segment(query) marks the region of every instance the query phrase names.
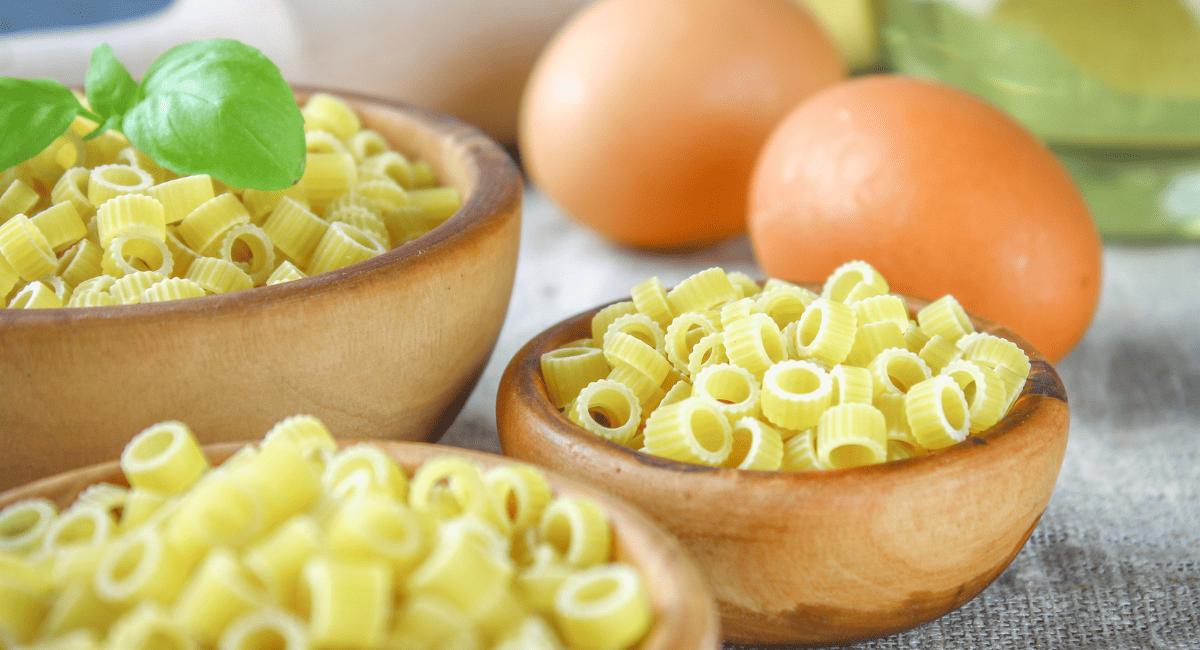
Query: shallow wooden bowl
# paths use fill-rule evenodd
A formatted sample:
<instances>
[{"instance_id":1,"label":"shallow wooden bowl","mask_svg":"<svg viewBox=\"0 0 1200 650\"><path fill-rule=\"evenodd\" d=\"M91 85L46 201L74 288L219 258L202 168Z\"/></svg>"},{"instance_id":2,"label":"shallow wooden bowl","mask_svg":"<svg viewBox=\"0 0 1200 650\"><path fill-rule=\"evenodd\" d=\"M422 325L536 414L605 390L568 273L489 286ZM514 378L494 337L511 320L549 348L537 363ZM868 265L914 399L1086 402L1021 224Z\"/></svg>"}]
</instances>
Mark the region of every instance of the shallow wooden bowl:
<instances>
[{"instance_id":1,"label":"shallow wooden bowl","mask_svg":"<svg viewBox=\"0 0 1200 650\"><path fill-rule=\"evenodd\" d=\"M691 551L712 586L721 610L726 639L734 642L806 644L840 643L897 632L943 615L971 599L1001 573L1025 543L1047 505L1064 456L1068 432L1068 409L1064 385L1044 356L1007 329L973 316L975 328L1013 340L1032 358L1032 372L1012 411L992 429L954 446L926 456L861 468L806 472L745 471L693 465L647 455L601 439L574 425L548 401L540 371L540 355L573 340L589 337L592 310L551 327L528 343L509 364L499 388L497 411L501 443L505 453L590 482L637 505L666 526ZM908 299L912 313L927 301Z\"/></svg>"},{"instance_id":2,"label":"shallow wooden bowl","mask_svg":"<svg viewBox=\"0 0 1200 650\"><path fill-rule=\"evenodd\" d=\"M368 261L297 281L216 296L145 305L47 310L0 310L0 489L118 456L130 433L167 418L186 421L205 443L251 438L287 415L311 412L334 429L372 438L431 440L441 435L459 411L486 364L506 314L515 273L523 186L518 170L503 149L479 131L453 118L399 103L341 94L360 114L365 127L380 131L401 153L430 162L440 181L458 189L464 201L458 213L429 233ZM301 99L313 91L297 90Z\"/></svg>"},{"instance_id":3,"label":"shallow wooden bowl","mask_svg":"<svg viewBox=\"0 0 1200 650\"><path fill-rule=\"evenodd\" d=\"M629 504L604 492L550 471L543 470L556 495L569 494L591 498L601 505L610 521L615 541L613 559L633 564L642 576L651 602L655 623L637 650L717 650L720 646L719 616L710 590L695 563L679 543L661 527ZM101 482L127 485L118 463L113 461L67 472L0 493L0 509L26 498L45 497L64 509L88 486ZM513 461L497 455L426 443L367 440L341 440L342 447L369 441L391 456L410 476L424 462L439 455L454 454L467 457L481 464L485 469ZM208 445L204 451L213 463L222 462L248 442Z\"/></svg>"}]
</instances>

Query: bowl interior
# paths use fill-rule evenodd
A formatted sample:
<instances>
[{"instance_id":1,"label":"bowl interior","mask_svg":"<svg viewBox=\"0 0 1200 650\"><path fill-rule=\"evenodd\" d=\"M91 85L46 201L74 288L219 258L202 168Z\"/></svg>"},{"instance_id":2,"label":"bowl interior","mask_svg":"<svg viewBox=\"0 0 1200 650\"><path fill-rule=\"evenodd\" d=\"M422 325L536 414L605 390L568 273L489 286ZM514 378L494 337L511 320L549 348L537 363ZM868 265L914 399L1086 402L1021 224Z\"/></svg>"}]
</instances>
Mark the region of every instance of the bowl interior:
<instances>
[{"instance_id":1,"label":"bowl interior","mask_svg":"<svg viewBox=\"0 0 1200 650\"><path fill-rule=\"evenodd\" d=\"M719 621L710 591L692 561L676 540L627 503L586 485L539 468L547 477L556 495L571 494L593 499L602 506L610 521L614 537L613 559L633 564L644 578L655 620L651 631L638 647L642 650L692 650L717 648L720 642ZM84 489L101 481L128 486L117 462L108 462L60 474L0 493L0 510L22 499L38 497L50 499L61 508L69 506ZM386 452L411 476L418 466L432 458L447 454L464 456L479 463L486 469L514 461L492 454L425 443L339 440L341 447L369 442ZM226 443L204 447L204 451L214 464L222 462L247 443Z\"/></svg>"}]
</instances>

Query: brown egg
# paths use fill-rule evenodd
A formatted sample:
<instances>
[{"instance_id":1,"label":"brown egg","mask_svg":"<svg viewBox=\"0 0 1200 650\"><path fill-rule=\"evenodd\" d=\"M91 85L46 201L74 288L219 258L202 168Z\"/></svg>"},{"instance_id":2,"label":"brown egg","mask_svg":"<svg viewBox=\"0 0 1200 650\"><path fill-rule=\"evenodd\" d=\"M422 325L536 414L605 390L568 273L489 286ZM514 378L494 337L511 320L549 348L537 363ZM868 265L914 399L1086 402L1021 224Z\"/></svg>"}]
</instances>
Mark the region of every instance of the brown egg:
<instances>
[{"instance_id":1,"label":"brown egg","mask_svg":"<svg viewBox=\"0 0 1200 650\"><path fill-rule=\"evenodd\" d=\"M875 266L889 281L893 291L934 299L949 292L968 310L1009 327L1053 360L1063 357L1084 334L1097 308L1101 279L1101 241L1082 196L1054 155L1035 137L1009 117L975 97L945 85L897 76L874 76L845 82L817 94L784 119L768 140L757 163L749 195L748 228L755 254L768 275L797 281L822 279L843 262L860 258Z\"/></svg>"},{"instance_id":2,"label":"brown egg","mask_svg":"<svg viewBox=\"0 0 1200 650\"><path fill-rule=\"evenodd\" d=\"M572 19L543 52L526 87L519 124L520 154L533 181L573 217L615 241L634 246L657 249L692 248L717 241L745 229L745 197L754 160L771 129L800 100L846 75L837 51L807 11L787 0L599 0Z\"/></svg>"}]
</instances>

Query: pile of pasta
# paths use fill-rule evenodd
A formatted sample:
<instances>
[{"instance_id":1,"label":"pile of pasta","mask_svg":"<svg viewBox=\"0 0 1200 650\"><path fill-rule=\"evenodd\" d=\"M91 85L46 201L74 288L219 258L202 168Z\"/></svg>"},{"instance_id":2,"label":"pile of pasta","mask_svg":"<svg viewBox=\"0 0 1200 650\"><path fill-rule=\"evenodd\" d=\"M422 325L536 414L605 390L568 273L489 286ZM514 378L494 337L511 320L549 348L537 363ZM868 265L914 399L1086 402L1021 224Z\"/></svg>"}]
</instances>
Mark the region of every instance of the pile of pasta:
<instances>
[{"instance_id":1,"label":"pile of pasta","mask_svg":"<svg viewBox=\"0 0 1200 650\"><path fill-rule=\"evenodd\" d=\"M650 454L687 462L742 469L803 470L853 467L912 457L955 444L998 423L1020 394L1030 370L1029 358L1014 342L975 330L960 304L949 294L927 305L911 319L904 299L891 293L883 275L864 261L854 261L837 268L827 279L819 296L797 285L771 278L761 287L747 275L715 268L696 273L668 292L656 277L634 286L630 299L601 309L591 320L591 338L575 341L541 356L541 369L549 400L576 424L608 440Z\"/></svg>"},{"instance_id":2,"label":"pile of pasta","mask_svg":"<svg viewBox=\"0 0 1200 650\"><path fill-rule=\"evenodd\" d=\"M305 172L295 187L276 191L234 188L205 175L179 177L131 146L123 134L112 130L84 142L96 123L79 116L65 134L33 158L0 174L0 297L9 308L44 308L122 305L213 295L298 279L364 261L424 234L456 212L462 199L453 187L438 187L430 166L395 152L378 132L364 128L352 108L332 95L316 94L302 107L308 151Z\"/></svg>"},{"instance_id":3,"label":"pile of pasta","mask_svg":"<svg viewBox=\"0 0 1200 650\"><path fill-rule=\"evenodd\" d=\"M360 444L339 450L328 430L312 416L295 416L279 422L257 446L247 446L218 467L211 469L190 431L181 422L160 422L137 435L125 449L120 463L131 488L105 483L91 486L60 514L48 499L19 501L0 512L0 648L160 650L299 650L308 648L424 650L535 649L621 650L638 642L651 626L651 610L641 576L628 564L611 561L612 534L605 514L594 501L570 495L554 496L542 472L529 465L505 464L486 471L462 456L438 456L424 463L410 477L378 447Z\"/></svg>"}]
</instances>

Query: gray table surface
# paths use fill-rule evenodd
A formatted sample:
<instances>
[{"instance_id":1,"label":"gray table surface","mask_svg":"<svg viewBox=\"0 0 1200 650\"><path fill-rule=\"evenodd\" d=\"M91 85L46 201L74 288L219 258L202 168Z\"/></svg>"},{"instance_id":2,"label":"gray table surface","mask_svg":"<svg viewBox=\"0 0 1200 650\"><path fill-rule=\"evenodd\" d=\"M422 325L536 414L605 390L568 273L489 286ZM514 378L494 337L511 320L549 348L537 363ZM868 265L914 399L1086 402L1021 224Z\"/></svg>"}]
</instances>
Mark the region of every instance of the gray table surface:
<instances>
[{"instance_id":1,"label":"gray table surface","mask_svg":"<svg viewBox=\"0 0 1200 650\"><path fill-rule=\"evenodd\" d=\"M1107 246L1103 292L1097 316L1081 344L1056 366L1067 387L1071 409L1071 430L1065 461L1050 504L1032 537L1007 570L984 592L955 612L904 633L854 644L848 648L1112 648L1200 649L1200 336L1200 245ZM668 286L712 265L762 276L744 236L688 255L661 255L617 247L575 223L535 190L526 191L520 259L509 313L490 363L460 416L440 442L499 453L494 400L503 369L521 346L548 326L595 305L625 296L633 285L655 274Z\"/></svg>"}]
</instances>

